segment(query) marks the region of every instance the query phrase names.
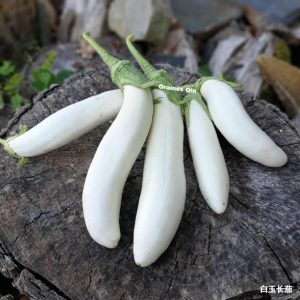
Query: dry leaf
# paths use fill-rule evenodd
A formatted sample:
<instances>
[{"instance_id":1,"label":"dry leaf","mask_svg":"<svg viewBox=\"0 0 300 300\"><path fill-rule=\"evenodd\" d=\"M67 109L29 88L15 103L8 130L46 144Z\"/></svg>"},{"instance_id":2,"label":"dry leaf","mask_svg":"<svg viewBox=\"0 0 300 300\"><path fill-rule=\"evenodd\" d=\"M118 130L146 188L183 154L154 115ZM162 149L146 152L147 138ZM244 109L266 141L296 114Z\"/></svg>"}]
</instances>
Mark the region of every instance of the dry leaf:
<instances>
[{"instance_id":1,"label":"dry leaf","mask_svg":"<svg viewBox=\"0 0 300 300\"><path fill-rule=\"evenodd\" d=\"M175 29L170 30L167 35L163 47L163 53L168 55L181 56L185 58L184 67L187 70L192 73L196 73L198 68L198 59L196 54L194 50L193 39L189 37L185 31L181 28L177 26L174 26Z\"/></svg>"},{"instance_id":2,"label":"dry leaf","mask_svg":"<svg viewBox=\"0 0 300 300\"><path fill-rule=\"evenodd\" d=\"M269 57L262 55L257 58L257 60L262 74L265 79L273 88L278 95L282 103L286 109L287 113L290 118L293 117L300 112L300 69L274 57Z\"/></svg>"}]
</instances>

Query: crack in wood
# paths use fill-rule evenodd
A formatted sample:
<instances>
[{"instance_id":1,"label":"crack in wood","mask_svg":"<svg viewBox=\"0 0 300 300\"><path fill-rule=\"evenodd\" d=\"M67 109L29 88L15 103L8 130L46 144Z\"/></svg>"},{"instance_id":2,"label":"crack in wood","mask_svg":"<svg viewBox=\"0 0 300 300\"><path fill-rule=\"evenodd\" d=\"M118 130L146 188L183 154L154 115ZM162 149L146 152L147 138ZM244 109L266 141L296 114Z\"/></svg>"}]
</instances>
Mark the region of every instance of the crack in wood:
<instances>
[{"instance_id":1,"label":"crack in wood","mask_svg":"<svg viewBox=\"0 0 300 300\"><path fill-rule=\"evenodd\" d=\"M282 260L278 255L275 250L268 241L269 240L265 237L264 236L264 240L268 248L269 248L276 259L278 263L278 264L282 270L288 280L290 285L294 286L293 280L291 278L288 272L284 266L282 262Z\"/></svg>"},{"instance_id":2,"label":"crack in wood","mask_svg":"<svg viewBox=\"0 0 300 300\"><path fill-rule=\"evenodd\" d=\"M19 275L22 271L23 270L28 270L33 276L39 280L45 285L50 289L48 290L53 290L58 295L67 300L72 300L67 296L57 287L51 282L36 272L22 264L14 257L12 253L5 249L4 248L2 243L0 243L0 249L2 249L2 253L5 253L5 255L9 256L18 268L19 270ZM18 277L16 276L11 279L15 279Z\"/></svg>"},{"instance_id":3,"label":"crack in wood","mask_svg":"<svg viewBox=\"0 0 300 300\"><path fill-rule=\"evenodd\" d=\"M125 237L116 249L110 251L97 246L91 239L85 229L81 204L82 187L87 166L103 135L109 124L102 126L71 145L52 152L42 158L32 160L30 167L37 175L27 174L25 169L21 171L12 170L10 159L0 159L0 171L5 185L0 195L1 201L0 240L9 245L11 251L22 264L25 260L29 270L37 270L42 277L46 278L68 297L75 299L88 300L97 297L115 300L122 297L128 299L139 297L146 299L179 299L184 288L191 299L197 299L200 294L203 299L210 299L212 288L217 298L233 296L257 288L257 282L281 280L285 280L286 276L276 263L278 259L274 255L262 256L262 262L259 254L271 253L263 238L276 241L277 256L282 257L286 253L284 268L288 268L288 275L298 278L299 270L294 269L295 249L300 246L294 237L297 217L297 203L293 201L299 193L295 180L289 180L287 188L277 180L299 176L300 150L291 145L300 141L299 137L285 116L278 110L266 102L253 100L251 96L239 93L248 111L261 127L287 126L286 134L277 137L286 148L287 152L291 157L291 161L283 169L269 170L256 167L252 169L252 161L245 159L239 164L240 156L222 139L220 139L226 158L226 162L231 173L231 187L239 189L238 195L231 195L231 204L222 216L216 216L205 203L200 193L190 158L187 139L185 139L185 169L187 181L187 200L182 222L176 235L168 250L152 268L139 268L133 265L131 238ZM15 116L6 130L15 129L23 116L31 127L46 114L41 102L46 103L50 111L63 107L82 98L114 87L111 83L107 72L90 71L72 77L60 87L56 87L48 95L42 94L35 98L35 103L24 111ZM126 234L132 235L135 212L131 211L136 205L141 182L136 174L142 174L142 156L140 156L126 184L122 206L127 213L121 216L121 222L126 226ZM243 280L233 283L233 274L221 264L229 264L237 269L237 277L240 265L247 272L242 274ZM178 81L188 83L198 76L172 70L172 75ZM13 238L24 229L23 224L30 214L30 220L25 223L29 233L17 243L13 243ZM79 181L66 188L65 180L71 172ZM60 167L54 176L51 169L46 175L41 173L47 164ZM286 207L293 206L294 210L288 210L290 216L285 216L280 209L283 197ZM69 166L69 162L75 160L79 162L85 161L85 171L80 167ZM276 240L286 232L289 248ZM259 191L253 183L266 180L266 187L272 186L272 191L260 184ZM24 201L24 197L17 198L16 193L25 195L28 200L26 206L19 201ZM270 265L270 272L265 274L261 268ZM52 259L42 261L42 251ZM245 203L239 199L239 194L249 201ZM33 249L28 253L23 252L32 245ZM213 285L212 281L225 284L218 286ZM59 211L52 209L54 203L58 206ZM72 204L72 215L67 214ZM51 241L53 232L55 236L55 242ZM53 190L58 192L53 198ZM213 280L204 280L208 276ZM272 207L271 212L265 209ZM251 281L255 276L256 282Z\"/></svg>"},{"instance_id":4,"label":"crack in wood","mask_svg":"<svg viewBox=\"0 0 300 300\"><path fill-rule=\"evenodd\" d=\"M247 210L250 210L250 206L249 206L242 201L236 196L231 192L229 194L231 195L234 200L235 200L243 207Z\"/></svg>"}]
</instances>

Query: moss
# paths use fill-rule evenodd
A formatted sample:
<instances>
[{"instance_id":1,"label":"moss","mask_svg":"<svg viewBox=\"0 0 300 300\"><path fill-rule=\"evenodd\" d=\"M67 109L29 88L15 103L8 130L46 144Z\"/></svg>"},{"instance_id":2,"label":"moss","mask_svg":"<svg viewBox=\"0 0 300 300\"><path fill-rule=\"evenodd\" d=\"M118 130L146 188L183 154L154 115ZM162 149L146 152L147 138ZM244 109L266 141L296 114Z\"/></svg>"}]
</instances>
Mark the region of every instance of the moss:
<instances>
[{"instance_id":1,"label":"moss","mask_svg":"<svg viewBox=\"0 0 300 300\"><path fill-rule=\"evenodd\" d=\"M291 63L291 53L290 49L288 45L284 40L279 38L276 42L275 46L274 57L275 57L289 63Z\"/></svg>"}]
</instances>

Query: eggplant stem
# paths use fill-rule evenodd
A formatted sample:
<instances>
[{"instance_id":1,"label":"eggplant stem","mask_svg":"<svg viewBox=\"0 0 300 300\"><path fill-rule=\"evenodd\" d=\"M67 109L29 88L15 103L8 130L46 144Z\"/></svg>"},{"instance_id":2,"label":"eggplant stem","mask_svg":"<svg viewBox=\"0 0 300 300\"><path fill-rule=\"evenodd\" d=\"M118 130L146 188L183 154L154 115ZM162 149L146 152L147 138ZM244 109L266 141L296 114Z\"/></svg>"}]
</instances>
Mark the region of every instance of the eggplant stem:
<instances>
[{"instance_id":1,"label":"eggplant stem","mask_svg":"<svg viewBox=\"0 0 300 300\"><path fill-rule=\"evenodd\" d=\"M122 89L125 85L129 85L134 86L138 88L142 88L143 84L147 83L147 81L143 75L134 67L130 61L126 60L120 60L116 58L110 54L103 48L86 32L83 32L83 37L95 50L99 55L105 64L110 68L112 81Z\"/></svg>"},{"instance_id":2,"label":"eggplant stem","mask_svg":"<svg viewBox=\"0 0 300 300\"><path fill-rule=\"evenodd\" d=\"M159 88L159 84L161 83L165 85L171 86L175 85L172 79L169 75L166 70L162 69L157 70L144 58L134 46L132 42L134 40L134 36L133 35L129 35L126 40L126 43L129 50L140 66L144 73L146 77L150 82L147 86L151 87L152 89L155 88ZM168 90L169 91L164 91L167 96L168 100L177 105L180 105L181 97L182 99L181 95L174 91ZM151 82L155 83L151 86Z\"/></svg>"},{"instance_id":3,"label":"eggplant stem","mask_svg":"<svg viewBox=\"0 0 300 300\"><path fill-rule=\"evenodd\" d=\"M103 48L86 32L85 31L82 35L85 40L92 46L95 51L99 54L103 61L110 69L119 62L121 61L110 54Z\"/></svg>"},{"instance_id":4,"label":"eggplant stem","mask_svg":"<svg viewBox=\"0 0 300 300\"><path fill-rule=\"evenodd\" d=\"M126 43L129 50L133 56L140 66L144 73L147 79L148 78L149 79L153 77L153 74L155 74L157 70L144 58L134 46L132 42L134 41L134 37L133 35L129 35L126 40Z\"/></svg>"}]
</instances>

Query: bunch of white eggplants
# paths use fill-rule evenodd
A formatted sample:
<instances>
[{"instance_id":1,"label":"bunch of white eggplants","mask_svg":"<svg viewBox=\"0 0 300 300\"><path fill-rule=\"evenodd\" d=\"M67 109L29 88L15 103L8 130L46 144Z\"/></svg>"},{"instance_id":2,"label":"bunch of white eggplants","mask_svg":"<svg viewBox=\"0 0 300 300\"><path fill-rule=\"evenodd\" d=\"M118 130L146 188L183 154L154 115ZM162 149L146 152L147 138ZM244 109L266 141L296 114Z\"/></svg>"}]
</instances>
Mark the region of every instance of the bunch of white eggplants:
<instances>
[{"instance_id":1,"label":"bunch of white eggplants","mask_svg":"<svg viewBox=\"0 0 300 300\"><path fill-rule=\"evenodd\" d=\"M183 157L183 147L184 129L182 111L184 111L193 163L201 192L211 209L218 214L223 213L227 207L229 191L229 178L224 158L213 123L222 134L236 149L249 158L268 167L281 167L287 162L287 156L252 120L246 112L239 98L230 85L223 81L212 78L199 80L197 94L190 94L183 100L178 92L157 90L159 83L173 86L173 82L165 70L156 70L145 60L132 44L133 36L127 37L127 46L142 69L145 77L128 61L121 61L113 57L95 42L88 34L84 32L83 37L91 44L111 70L112 81L120 88L93 96L66 107L51 115L26 132L0 141L6 151L11 155L18 158L41 155L64 145L74 140L93 129L102 123L115 118L112 124L102 139L89 168L84 185L82 198L85 223L90 235L97 243L108 248L117 247L120 237L119 216L123 189L130 171L146 140L146 151L143 174L142 188L135 222L133 248L135 263L144 267L154 263L169 246L179 226L184 210L186 194L186 184ZM201 95L205 98L207 105L203 102Z\"/></svg>"}]
</instances>

